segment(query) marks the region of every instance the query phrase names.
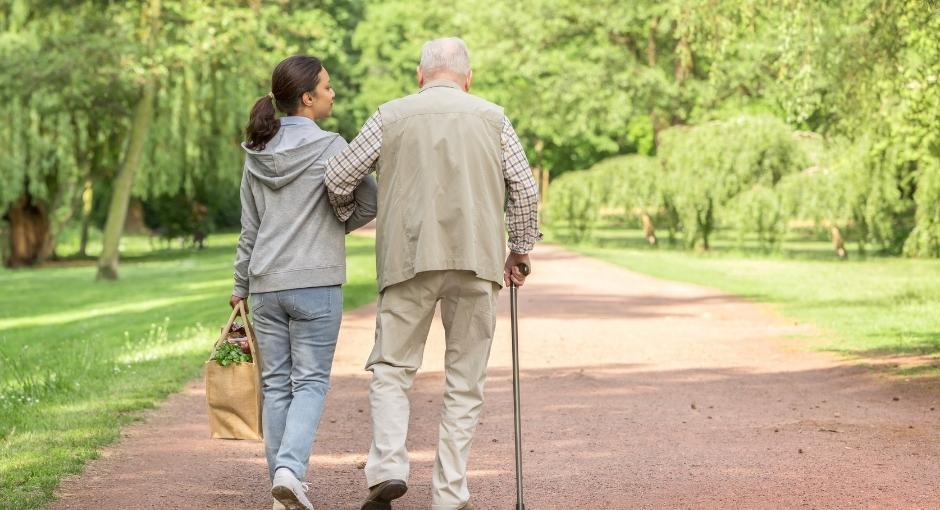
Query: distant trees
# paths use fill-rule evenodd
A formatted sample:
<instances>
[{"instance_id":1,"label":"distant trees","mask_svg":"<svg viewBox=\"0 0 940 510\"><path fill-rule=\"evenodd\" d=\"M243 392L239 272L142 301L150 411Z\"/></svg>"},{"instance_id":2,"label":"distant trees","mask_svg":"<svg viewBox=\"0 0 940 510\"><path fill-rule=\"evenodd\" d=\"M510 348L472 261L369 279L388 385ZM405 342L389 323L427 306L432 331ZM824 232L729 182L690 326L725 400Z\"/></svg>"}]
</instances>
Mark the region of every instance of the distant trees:
<instances>
[{"instance_id":1,"label":"distant trees","mask_svg":"<svg viewBox=\"0 0 940 510\"><path fill-rule=\"evenodd\" d=\"M717 226L756 236L769 248L778 243L785 218L818 218L855 242L913 256L940 256L940 48L938 3L924 0L849 0L825 3L808 0L769 3L756 0L680 0L625 2L614 0L532 0L521 10L515 2L467 0L455 6L429 0L331 0L314 6L306 2L139 0L101 3L10 0L0 6L0 116L0 133L9 143L8 155L0 160L0 233L6 265L31 265L50 257L66 225L104 226L106 253L100 261L102 277L115 275L123 212L131 199L143 200L152 215L163 209L152 202L181 200L206 205L213 214L235 198L242 155L237 147L251 102L265 92L272 67L287 55L304 52L323 57L338 93L333 117L323 124L350 138L377 104L415 90L414 74L423 41L454 34L468 41L475 73L472 92L504 105L533 162L564 188L587 190L563 175L628 153L658 159L613 160L631 168L627 192L610 185L591 190L628 208L655 233L654 225L702 246ZM792 151L790 131L814 134L821 149L804 161L773 158L805 154ZM736 119L749 124L735 132Z\"/></svg>"},{"instance_id":2,"label":"distant trees","mask_svg":"<svg viewBox=\"0 0 940 510\"><path fill-rule=\"evenodd\" d=\"M0 8L0 112L11 122L0 123L0 131L10 142L10 157L0 159L0 209L6 215L7 266L38 264L52 255L59 232L68 221L79 220L86 224L94 201L108 201L98 276L105 279L116 278L120 241L130 197L152 201L186 199L193 209L205 204L236 209L242 157L238 146L251 103L267 91L271 70L283 57L302 51L328 56L327 65L347 63L348 32L326 11L305 6L263 5L259 2L188 2L180 0L144 0L118 3L76 2L31 2L15 0ZM341 68L335 73L338 82L348 81L349 70Z\"/></svg>"},{"instance_id":3,"label":"distant trees","mask_svg":"<svg viewBox=\"0 0 940 510\"><path fill-rule=\"evenodd\" d=\"M771 249L779 243L789 218L784 197L778 193L778 184L806 167L808 158L787 126L772 116L742 116L723 121L716 121L692 127L674 127L662 132L660 150L656 157L628 156L608 159L585 171L565 173L552 186L548 220L564 222L572 228L577 239L585 238L600 211L621 211L628 217L638 216L649 244L656 244L654 225L665 226L673 235L680 229L688 246L709 249L711 236L719 225L734 228L742 234L755 234L762 245Z\"/></svg>"},{"instance_id":4,"label":"distant trees","mask_svg":"<svg viewBox=\"0 0 940 510\"><path fill-rule=\"evenodd\" d=\"M623 9L656 14L632 19L655 25L656 57L647 59L647 73L633 72L633 83L644 83L644 76L658 76L655 90L632 96L634 109L650 112L656 134L656 153L675 191L669 194L686 239L703 243L717 223L742 235L753 234L769 249L778 243L786 222L796 219L813 219L833 236L840 251L849 238L863 250L872 245L885 252L940 257L940 107L940 7L936 2L855 0L826 4L801 0L774 4L744 0L665 2L644 12L639 5ZM758 166L763 156L754 158L760 138L717 132L707 135L711 126L724 126L740 114L781 119L777 139L784 143L786 130L816 133L818 151L786 151L795 157L804 152L809 160L788 162L789 174L750 182L740 173L736 157ZM648 66L655 60L657 66L669 61L676 72L671 76ZM716 161L713 148L719 146L727 161ZM662 47L670 48L671 54L660 58ZM625 65L643 66L637 59ZM619 151L633 150L622 144Z\"/></svg>"},{"instance_id":5,"label":"distant trees","mask_svg":"<svg viewBox=\"0 0 940 510\"><path fill-rule=\"evenodd\" d=\"M664 168L667 193L683 226L687 244L693 246L699 242L706 251L720 213L731 216L741 232L755 232L763 244L774 245L778 240L784 218L779 201L771 191L782 178L805 167L804 158L786 125L775 118L766 116L754 117L742 116L719 122L712 122L693 127L676 127L663 131L658 155Z\"/></svg>"}]
</instances>

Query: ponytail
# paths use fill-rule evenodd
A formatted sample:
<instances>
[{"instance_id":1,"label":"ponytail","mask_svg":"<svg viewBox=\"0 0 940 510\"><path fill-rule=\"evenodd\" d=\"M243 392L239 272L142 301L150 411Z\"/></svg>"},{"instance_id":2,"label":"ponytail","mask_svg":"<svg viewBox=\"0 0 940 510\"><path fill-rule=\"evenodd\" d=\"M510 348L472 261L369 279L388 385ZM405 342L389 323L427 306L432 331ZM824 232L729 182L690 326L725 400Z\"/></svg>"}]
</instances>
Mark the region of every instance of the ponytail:
<instances>
[{"instance_id":1,"label":"ponytail","mask_svg":"<svg viewBox=\"0 0 940 510\"><path fill-rule=\"evenodd\" d=\"M246 145L250 150L262 151L280 129L280 124L275 115L275 108L291 116L297 111L302 95L306 92L314 92L319 82L319 75L323 67L322 62L314 56L296 55L287 58L278 64L272 73L271 88L269 94L258 99L251 111L249 121L245 129L246 135Z\"/></svg>"},{"instance_id":2,"label":"ponytail","mask_svg":"<svg viewBox=\"0 0 940 510\"><path fill-rule=\"evenodd\" d=\"M264 149L269 141L275 136L279 129L280 125L279 121L275 118L275 110L273 94L268 94L257 100L251 111L249 121L245 129L246 133L246 145L250 150L260 151Z\"/></svg>"}]
</instances>

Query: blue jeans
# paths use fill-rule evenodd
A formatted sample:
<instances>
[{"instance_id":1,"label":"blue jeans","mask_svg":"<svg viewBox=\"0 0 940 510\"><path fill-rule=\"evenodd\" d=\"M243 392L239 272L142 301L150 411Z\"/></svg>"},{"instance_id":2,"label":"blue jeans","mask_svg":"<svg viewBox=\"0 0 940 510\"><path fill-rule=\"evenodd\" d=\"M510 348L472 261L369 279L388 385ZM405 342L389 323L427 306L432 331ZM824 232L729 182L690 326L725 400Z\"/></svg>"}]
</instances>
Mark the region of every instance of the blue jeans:
<instances>
[{"instance_id":1,"label":"blue jeans","mask_svg":"<svg viewBox=\"0 0 940 510\"><path fill-rule=\"evenodd\" d=\"M324 406L342 313L343 296L341 286L305 288L254 294L250 298L251 314L261 354L263 401L262 415L265 450L270 478L278 468L289 468L300 481L305 477L313 444Z\"/></svg>"}]
</instances>

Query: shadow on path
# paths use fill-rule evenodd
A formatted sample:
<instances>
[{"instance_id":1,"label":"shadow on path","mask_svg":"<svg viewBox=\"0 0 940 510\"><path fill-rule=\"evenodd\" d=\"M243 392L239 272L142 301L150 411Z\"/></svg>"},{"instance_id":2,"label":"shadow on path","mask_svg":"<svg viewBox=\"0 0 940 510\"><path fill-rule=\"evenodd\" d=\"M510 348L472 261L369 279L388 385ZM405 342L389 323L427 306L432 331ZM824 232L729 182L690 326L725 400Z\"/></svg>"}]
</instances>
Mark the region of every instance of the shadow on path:
<instances>
[{"instance_id":1,"label":"shadow on path","mask_svg":"<svg viewBox=\"0 0 940 510\"><path fill-rule=\"evenodd\" d=\"M929 508L940 496L935 480L940 476L940 414L928 383L885 382L878 372L861 367L841 367L777 373L756 373L747 368L659 370L652 366L622 364L528 370L523 372L523 402L527 504L541 509L622 508L793 508L807 505L818 508ZM91 465L78 488L74 479L64 483L54 508L270 508L260 443L209 440L201 384L194 384L172 399L144 424L131 427L116 454ZM318 509L356 509L364 491L364 475L357 464L365 459L370 437L367 393L368 375L335 376L308 477L313 486L312 499ZM474 444L470 467L472 492L479 508L510 508L514 499L512 434L511 371L500 369L490 371L486 405ZM430 504L429 481L436 443L442 373L419 374L412 396L411 438L412 466L411 489L395 509L424 509ZM69 497L77 489L82 497Z\"/></svg>"}]
</instances>

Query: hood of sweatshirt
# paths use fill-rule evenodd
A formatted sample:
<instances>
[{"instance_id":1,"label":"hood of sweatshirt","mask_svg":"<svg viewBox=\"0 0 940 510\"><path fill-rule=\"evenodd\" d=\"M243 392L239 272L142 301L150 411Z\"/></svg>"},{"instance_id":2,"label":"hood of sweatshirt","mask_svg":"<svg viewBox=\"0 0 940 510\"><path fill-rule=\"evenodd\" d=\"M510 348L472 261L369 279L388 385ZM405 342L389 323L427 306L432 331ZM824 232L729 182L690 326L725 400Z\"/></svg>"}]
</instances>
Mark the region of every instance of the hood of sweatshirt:
<instances>
[{"instance_id":1,"label":"hood of sweatshirt","mask_svg":"<svg viewBox=\"0 0 940 510\"><path fill-rule=\"evenodd\" d=\"M289 116L280 118L281 127L277 134L268 142L263 150L257 151L250 149L242 142L242 147L246 154L246 170L268 188L276 190L291 183L313 164L319 160L324 152L339 138L338 134L321 130L311 119Z\"/></svg>"}]
</instances>

